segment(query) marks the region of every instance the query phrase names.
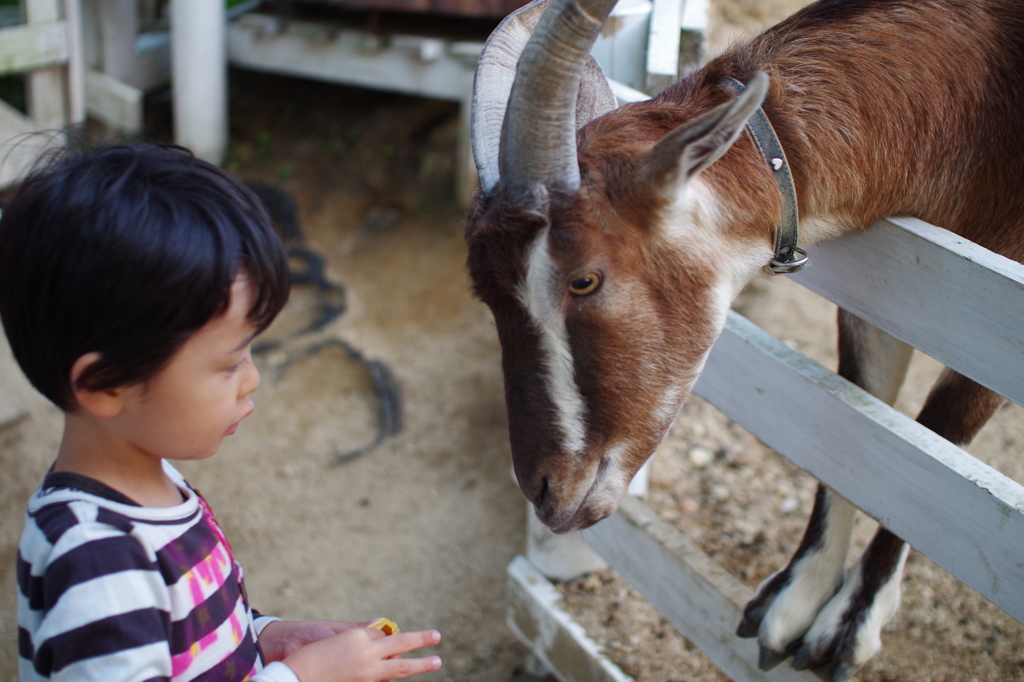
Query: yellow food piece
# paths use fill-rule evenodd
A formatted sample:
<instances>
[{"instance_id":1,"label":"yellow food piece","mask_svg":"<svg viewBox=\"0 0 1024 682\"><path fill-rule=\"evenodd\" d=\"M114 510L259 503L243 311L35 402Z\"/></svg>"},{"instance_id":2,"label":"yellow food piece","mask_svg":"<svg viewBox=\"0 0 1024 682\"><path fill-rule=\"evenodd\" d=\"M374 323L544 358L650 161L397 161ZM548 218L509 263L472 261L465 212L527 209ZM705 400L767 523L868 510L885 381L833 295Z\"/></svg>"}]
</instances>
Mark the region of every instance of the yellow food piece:
<instances>
[{"instance_id":1,"label":"yellow food piece","mask_svg":"<svg viewBox=\"0 0 1024 682\"><path fill-rule=\"evenodd\" d=\"M371 623L370 623L368 627L381 630L386 635L390 635L399 634L400 630L396 623L386 618L379 618Z\"/></svg>"}]
</instances>

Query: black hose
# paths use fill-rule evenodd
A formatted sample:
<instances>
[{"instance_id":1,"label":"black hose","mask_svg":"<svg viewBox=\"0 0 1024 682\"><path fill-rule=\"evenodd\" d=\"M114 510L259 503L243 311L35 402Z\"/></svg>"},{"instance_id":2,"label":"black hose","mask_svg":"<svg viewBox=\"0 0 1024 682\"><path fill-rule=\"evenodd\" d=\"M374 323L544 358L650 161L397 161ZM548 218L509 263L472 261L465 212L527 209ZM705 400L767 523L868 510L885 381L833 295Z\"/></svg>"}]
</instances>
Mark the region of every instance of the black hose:
<instances>
[{"instance_id":1,"label":"black hose","mask_svg":"<svg viewBox=\"0 0 1024 682\"><path fill-rule=\"evenodd\" d=\"M253 354L262 354L283 348L295 340L321 331L346 311L345 287L327 279L325 259L309 248L299 226L294 202L289 195L276 186L254 182L246 182L267 207L287 248L292 285L313 286L322 312L304 328L283 338L254 345ZM343 339L328 338L307 345L296 351L285 351L285 360L275 369L279 376L290 366L328 346L337 346L343 349L349 358L363 365L369 374L379 401L377 434L372 442L356 449L334 453L333 463L340 464L351 461L376 449L390 436L402 431L402 397L400 388L390 368L380 360L369 359Z\"/></svg>"}]
</instances>

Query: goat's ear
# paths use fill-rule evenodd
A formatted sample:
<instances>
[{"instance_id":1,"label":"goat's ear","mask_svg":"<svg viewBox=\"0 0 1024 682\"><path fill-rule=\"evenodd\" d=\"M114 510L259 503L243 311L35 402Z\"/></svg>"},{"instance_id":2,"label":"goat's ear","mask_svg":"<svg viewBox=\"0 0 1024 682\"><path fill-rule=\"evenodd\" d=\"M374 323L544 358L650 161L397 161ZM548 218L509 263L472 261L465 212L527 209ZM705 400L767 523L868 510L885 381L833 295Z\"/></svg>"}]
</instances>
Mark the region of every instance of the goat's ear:
<instances>
[{"instance_id":1,"label":"goat's ear","mask_svg":"<svg viewBox=\"0 0 1024 682\"><path fill-rule=\"evenodd\" d=\"M724 155L741 134L749 118L761 105L767 92L769 80L764 72L756 72L742 93L735 99L697 117L678 127L661 140L648 152L644 164L647 180L659 191L671 191L683 185Z\"/></svg>"}]
</instances>

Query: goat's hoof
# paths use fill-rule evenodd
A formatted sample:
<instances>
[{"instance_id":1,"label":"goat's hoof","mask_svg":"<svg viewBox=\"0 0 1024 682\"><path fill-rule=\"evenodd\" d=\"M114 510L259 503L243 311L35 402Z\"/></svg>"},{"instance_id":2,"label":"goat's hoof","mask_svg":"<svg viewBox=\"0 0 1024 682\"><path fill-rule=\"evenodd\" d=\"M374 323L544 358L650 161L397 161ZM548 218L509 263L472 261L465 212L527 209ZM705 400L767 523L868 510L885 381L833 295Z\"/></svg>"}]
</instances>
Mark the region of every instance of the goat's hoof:
<instances>
[{"instance_id":1,"label":"goat's hoof","mask_svg":"<svg viewBox=\"0 0 1024 682\"><path fill-rule=\"evenodd\" d=\"M817 646L811 641L804 643L794 655L792 667L798 670L804 670L814 668L822 678L835 682L845 682L851 678L860 666L855 664L849 660L843 660L839 655L840 645L838 639L833 639L829 646L823 646L822 642L818 642Z\"/></svg>"},{"instance_id":2,"label":"goat's hoof","mask_svg":"<svg viewBox=\"0 0 1024 682\"><path fill-rule=\"evenodd\" d=\"M761 625L770 607L778 595L778 591L773 585L769 585L745 605L742 611L741 620L737 628L736 635L742 638L758 637Z\"/></svg>"},{"instance_id":3,"label":"goat's hoof","mask_svg":"<svg viewBox=\"0 0 1024 682\"><path fill-rule=\"evenodd\" d=\"M796 653L792 662L792 667L797 670L804 670L814 664L814 662L811 657L811 649L809 645L804 645Z\"/></svg>"},{"instance_id":4,"label":"goat's hoof","mask_svg":"<svg viewBox=\"0 0 1024 682\"><path fill-rule=\"evenodd\" d=\"M788 657L788 651L777 652L762 645L759 646L759 655L758 666L763 671L768 671L772 669Z\"/></svg>"},{"instance_id":5,"label":"goat's hoof","mask_svg":"<svg viewBox=\"0 0 1024 682\"><path fill-rule=\"evenodd\" d=\"M845 682L850 679L859 667L844 662L835 666L832 673L831 682Z\"/></svg>"},{"instance_id":6,"label":"goat's hoof","mask_svg":"<svg viewBox=\"0 0 1024 682\"><path fill-rule=\"evenodd\" d=\"M738 637L745 638L752 638L758 636L760 623L748 619L746 614L744 614L738 627L736 633Z\"/></svg>"}]
</instances>

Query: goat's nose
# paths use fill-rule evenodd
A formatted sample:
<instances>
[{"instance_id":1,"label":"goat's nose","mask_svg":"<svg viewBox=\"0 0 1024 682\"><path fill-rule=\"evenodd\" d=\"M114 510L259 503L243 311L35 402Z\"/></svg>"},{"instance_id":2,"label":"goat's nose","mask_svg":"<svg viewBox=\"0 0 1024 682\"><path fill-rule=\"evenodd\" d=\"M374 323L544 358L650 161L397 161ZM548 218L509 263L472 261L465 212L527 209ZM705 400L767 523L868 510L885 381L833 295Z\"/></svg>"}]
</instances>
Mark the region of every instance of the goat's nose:
<instances>
[{"instance_id":1,"label":"goat's nose","mask_svg":"<svg viewBox=\"0 0 1024 682\"><path fill-rule=\"evenodd\" d=\"M548 496L549 488L549 484L548 480L545 476L540 483L539 489L533 501L534 505L539 509L543 507Z\"/></svg>"},{"instance_id":2,"label":"goat's nose","mask_svg":"<svg viewBox=\"0 0 1024 682\"><path fill-rule=\"evenodd\" d=\"M532 477L517 476L519 486L526 500L539 510L550 500L549 478L539 475Z\"/></svg>"}]
</instances>

